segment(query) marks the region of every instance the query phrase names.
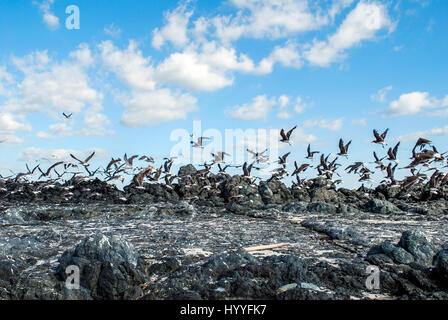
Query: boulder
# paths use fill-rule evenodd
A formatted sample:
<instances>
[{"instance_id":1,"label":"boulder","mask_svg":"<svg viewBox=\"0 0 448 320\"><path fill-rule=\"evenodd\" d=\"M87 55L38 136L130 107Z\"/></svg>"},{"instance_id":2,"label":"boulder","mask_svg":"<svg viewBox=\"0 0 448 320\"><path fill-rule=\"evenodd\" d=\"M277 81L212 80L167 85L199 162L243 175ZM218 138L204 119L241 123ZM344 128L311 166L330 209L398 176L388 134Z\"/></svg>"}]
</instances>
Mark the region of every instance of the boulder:
<instances>
[{"instance_id":1,"label":"boulder","mask_svg":"<svg viewBox=\"0 0 448 320\"><path fill-rule=\"evenodd\" d=\"M102 234L89 237L75 247L69 250L65 251L59 260L60 263L56 269L56 273L64 282L67 278L66 269L70 266L78 266L80 273L80 286L89 290L91 296L95 299L103 300L132 299L141 291L138 286L146 281L146 277L139 263L137 253L133 246L125 240L118 236L109 237Z\"/></svg>"},{"instance_id":2,"label":"boulder","mask_svg":"<svg viewBox=\"0 0 448 320\"><path fill-rule=\"evenodd\" d=\"M421 231L415 230L405 231L402 236L398 244L400 247L404 249L412 255L417 263L425 265L431 265L435 256L437 252L437 247L429 242L426 236Z\"/></svg>"}]
</instances>

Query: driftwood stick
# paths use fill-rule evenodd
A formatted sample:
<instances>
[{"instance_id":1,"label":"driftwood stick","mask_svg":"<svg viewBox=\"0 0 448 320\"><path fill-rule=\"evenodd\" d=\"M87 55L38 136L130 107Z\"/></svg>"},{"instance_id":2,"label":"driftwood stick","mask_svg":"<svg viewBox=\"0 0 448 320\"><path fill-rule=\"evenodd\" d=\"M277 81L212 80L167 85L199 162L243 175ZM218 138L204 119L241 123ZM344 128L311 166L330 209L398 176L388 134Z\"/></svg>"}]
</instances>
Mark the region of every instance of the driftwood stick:
<instances>
[{"instance_id":1,"label":"driftwood stick","mask_svg":"<svg viewBox=\"0 0 448 320\"><path fill-rule=\"evenodd\" d=\"M280 243L282 244L277 244L269 245L259 246L244 248L244 250L248 252L261 251L278 248L283 247L290 246L290 243ZM232 250L235 251L237 250Z\"/></svg>"}]
</instances>

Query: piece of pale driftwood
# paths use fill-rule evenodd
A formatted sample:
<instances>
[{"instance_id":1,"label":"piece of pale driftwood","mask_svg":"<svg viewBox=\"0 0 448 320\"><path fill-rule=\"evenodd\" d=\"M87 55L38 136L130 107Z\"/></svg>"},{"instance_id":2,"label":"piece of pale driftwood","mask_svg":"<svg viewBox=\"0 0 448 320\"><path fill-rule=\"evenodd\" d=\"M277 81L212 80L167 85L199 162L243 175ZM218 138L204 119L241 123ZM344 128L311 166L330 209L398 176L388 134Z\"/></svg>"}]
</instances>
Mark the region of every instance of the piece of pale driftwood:
<instances>
[{"instance_id":1,"label":"piece of pale driftwood","mask_svg":"<svg viewBox=\"0 0 448 320\"><path fill-rule=\"evenodd\" d=\"M244 250L248 252L261 251L278 248L283 247L290 246L290 243L280 243L282 244L277 244L269 245L259 246L244 248ZM237 250L232 250L235 251Z\"/></svg>"}]
</instances>

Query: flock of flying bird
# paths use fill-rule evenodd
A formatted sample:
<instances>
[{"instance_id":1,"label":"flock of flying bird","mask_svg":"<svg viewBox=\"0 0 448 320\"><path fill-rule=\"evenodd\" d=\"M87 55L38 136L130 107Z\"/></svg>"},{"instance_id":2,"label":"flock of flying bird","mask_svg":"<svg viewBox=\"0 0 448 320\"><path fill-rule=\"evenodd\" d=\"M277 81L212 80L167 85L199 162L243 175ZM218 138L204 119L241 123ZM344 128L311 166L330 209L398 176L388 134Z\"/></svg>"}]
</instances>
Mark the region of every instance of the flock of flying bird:
<instances>
[{"instance_id":1,"label":"flock of flying bird","mask_svg":"<svg viewBox=\"0 0 448 320\"><path fill-rule=\"evenodd\" d=\"M156 168L154 158L146 155L142 156L136 155L129 157L126 153L123 158L111 159L106 167L101 166L93 170L90 163L95 154L93 151L87 158L82 159L70 153L72 161L59 161L44 170L40 163L32 169L26 164L27 172L15 173L7 177L0 176L0 182L11 181L28 184L35 173L40 174L37 180L46 179L46 185L51 185L58 181L72 182L77 181L88 181L102 176L103 180L107 182L118 181L124 183L126 174L132 178L132 185L138 189L144 189L144 182L163 183L170 189L174 181L181 178L171 172L171 168L176 158L164 158L160 167ZM399 169L408 169L411 173L400 181L394 177L399 163L397 156L400 142L388 149L384 157L378 156L377 151L373 152L373 161L369 163L374 164L374 169L369 169L366 162L355 162L345 168L346 173L359 175L359 181L364 189L364 183L373 183L372 176L375 170L385 173L384 179L380 182L390 187L408 188L413 185L426 183L432 192L439 192L440 187L448 185L448 173L444 173L442 169L448 167L445 156L447 152L440 154L431 141L420 137L414 146L410 164ZM266 181L281 180L287 176L296 177L292 187L307 187L307 180L300 177L308 170L314 168L317 172L317 176L326 178L330 186L335 186L343 182L337 170L342 166L337 160L342 157L348 159L351 142L346 143L340 138L339 145L339 152L330 160L331 154L326 155L318 151L313 151L308 144L306 160L314 163L316 155L321 154L317 164L308 163L298 164L296 160L291 174L287 169L287 160L291 152L286 153L275 161L278 167L267 173L271 177ZM200 166L204 168L196 171L196 176L204 181L208 180L207 176L216 165L219 170L218 174L224 174L228 168L241 169L243 177L250 179L251 185L260 177L252 177L253 170L266 172L266 168L261 168L263 164L271 164L267 149L261 152L247 149L248 154L252 157L251 161L240 165L226 164L225 157L230 155L224 152L211 153L211 161ZM385 149L387 145L386 140L389 129L380 134L377 130L373 130L374 139L371 143L380 145ZM283 128L280 132L280 142L291 145L291 136L297 126L286 132ZM204 141L211 140L207 137L200 137L195 141L191 141L192 148L204 149ZM73 115L63 113L64 117L68 119ZM67 175L72 177L69 179L63 179ZM0 192L6 190L0 187Z\"/></svg>"}]
</instances>

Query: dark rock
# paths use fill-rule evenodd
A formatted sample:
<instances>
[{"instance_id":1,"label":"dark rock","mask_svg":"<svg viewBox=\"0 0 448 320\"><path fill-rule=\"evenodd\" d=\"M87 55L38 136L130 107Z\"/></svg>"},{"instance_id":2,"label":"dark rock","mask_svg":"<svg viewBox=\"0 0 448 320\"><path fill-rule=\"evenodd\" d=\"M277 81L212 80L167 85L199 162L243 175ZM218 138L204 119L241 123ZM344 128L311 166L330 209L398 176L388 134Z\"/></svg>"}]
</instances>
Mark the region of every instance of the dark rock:
<instances>
[{"instance_id":1,"label":"dark rock","mask_svg":"<svg viewBox=\"0 0 448 320\"><path fill-rule=\"evenodd\" d=\"M188 164L188 165L180 167L179 171L178 172L178 176L180 177L189 176L193 176L197 171L197 170L192 164Z\"/></svg>"},{"instance_id":2,"label":"dark rock","mask_svg":"<svg viewBox=\"0 0 448 320\"><path fill-rule=\"evenodd\" d=\"M335 205L323 202L317 202L313 203L310 203L307 208L308 211L313 212L325 213L329 214L333 214L337 212L337 208Z\"/></svg>"},{"instance_id":3,"label":"dark rock","mask_svg":"<svg viewBox=\"0 0 448 320\"><path fill-rule=\"evenodd\" d=\"M383 214L391 214L396 213L401 211L393 204L386 200L372 199L365 205L364 204L363 210L374 213Z\"/></svg>"},{"instance_id":4,"label":"dark rock","mask_svg":"<svg viewBox=\"0 0 448 320\"><path fill-rule=\"evenodd\" d=\"M282 204L289 201L293 199L292 195L290 191L283 182L279 181L273 181L269 182L261 181L258 187L259 193L262 199L265 204Z\"/></svg>"},{"instance_id":5,"label":"dark rock","mask_svg":"<svg viewBox=\"0 0 448 320\"><path fill-rule=\"evenodd\" d=\"M398 245L404 249L408 252L412 254L416 262L425 265L431 265L435 256L437 251L437 247L431 244L426 237L421 231L415 230L407 231L403 233Z\"/></svg>"},{"instance_id":6,"label":"dark rock","mask_svg":"<svg viewBox=\"0 0 448 320\"><path fill-rule=\"evenodd\" d=\"M439 276L448 284L448 249L443 249L445 250L440 251L437 255L434 262L435 268Z\"/></svg>"},{"instance_id":7,"label":"dark rock","mask_svg":"<svg viewBox=\"0 0 448 320\"><path fill-rule=\"evenodd\" d=\"M91 295L95 299L128 299L135 290L135 287L145 282L146 277L138 263L138 257L134 248L126 241L118 237L109 237L100 234L86 239L79 244L74 248L65 252L59 260L60 263L56 270L56 274L65 281L67 276L65 272L67 267L72 265L79 266L81 286L89 290Z\"/></svg>"},{"instance_id":8,"label":"dark rock","mask_svg":"<svg viewBox=\"0 0 448 320\"><path fill-rule=\"evenodd\" d=\"M286 212L290 212L299 214L303 213L307 210L309 203L300 201L298 202L293 202L286 205L281 209Z\"/></svg>"},{"instance_id":9,"label":"dark rock","mask_svg":"<svg viewBox=\"0 0 448 320\"><path fill-rule=\"evenodd\" d=\"M316 188L318 189L313 189L310 194L311 200L311 201L316 202L335 202L342 201L344 200L339 197L343 195L338 194L335 190L324 188Z\"/></svg>"}]
</instances>

